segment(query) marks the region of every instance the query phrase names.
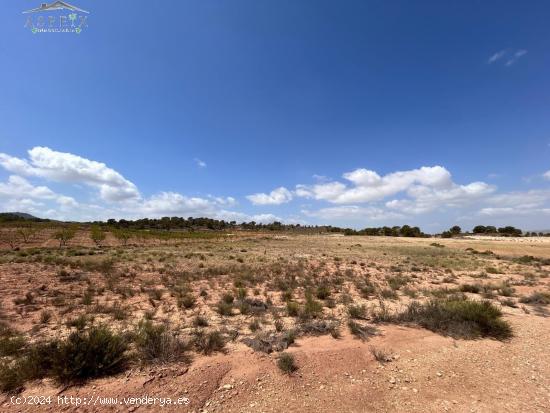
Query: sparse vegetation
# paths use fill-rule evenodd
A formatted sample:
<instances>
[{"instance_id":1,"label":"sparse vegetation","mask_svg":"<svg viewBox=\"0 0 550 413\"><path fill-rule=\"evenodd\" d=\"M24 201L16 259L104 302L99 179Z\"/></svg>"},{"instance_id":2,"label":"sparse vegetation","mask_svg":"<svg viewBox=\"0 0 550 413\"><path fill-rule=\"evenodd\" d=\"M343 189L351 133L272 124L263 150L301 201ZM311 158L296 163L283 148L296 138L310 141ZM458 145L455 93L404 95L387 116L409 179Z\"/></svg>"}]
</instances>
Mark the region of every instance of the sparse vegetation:
<instances>
[{"instance_id":1,"label":"sparse vegetation","mask_svg":"<svg viewBox=\"0 0 550 413\"><path fill-rule=\"evenodd\" d=\"M383 363L387 363L392 361L393 359L391 350L371 346L370 351L373 356L378 362Z\"/></svg>"},{"instance_id":2,"label":"sparse vegetation","mask_svg":"<svg viewBox=\"0 0 550 413\"><path fill-rule=\"evenodd\" d=\"M348 323L348 327L351 333L356 337L362 340L365 340L377 333L377 329L375 327L367 325L362 325L355 321L349 319Z\"/></svg>"},{"instance_id":3,"label":"sparse vegetation","mask_svg":"<svg viewBox=\"0 0 550 413\"><path fill-rule=\"evenodd\" d=\"M173 333L169 331L165 325L155 325L149 320L142 320L139 324L135 340L138 349L139 349L142 360L146 362L154 362L165 363L179 361L189 362L189 358L187 354L188 346L179 338Z\"/></svg>"},{"instance_id":4,"label":"sparse vegetation","mask_svg":"<svg viewBox=\"0 0 550 413\"><path fill-rule=\"evenodd\" d=\"M425 303L412 302L405 311L396 316L396 320L400 322L409 322L418 324L423 327L436 332L458 338L467 338L472 339L482 337L490 337L498 339L509 339L512 335L512 330L508 322L501 319L502 313L495 305L488 301L475 301L460 297L451 297L442 299L433 299Z\"/></svg>"},{"instance_id":5,"label":"sparse vegetation","mask_svg":"<svg viewBox=\"0 0 550 413\"><path fill-rule=\"evenodd\" d=\"M223 352L225 348L225 340L222 335L219 331L211 331L207 333L203 329L198 329L194 331L193 336L192 343L196 350L200 353L207 355L211 354L215 352Z\"/></svg>"},{"instance_id":6,"label":"sparse vegetation","mask_svg":"<svg viewBox=\"0 0 550 413\"><path fill-rule=\"evenodd\" d=\"M520 300L521 303L530 304L542 305L546 305L550 304L550 293L546 292L541 292L537 291L527 296L521 297Z\"/></svg>"},{"instance_id":7,"label":"sparse vegetation","mask_svg":"<svg viewBox=\"0 0 550 413\"><path fill-rule=\"evenodd\" d=\"M10 320L27 314L34 324L30 333L19 333L4 325L0 332L0 391L16 392L32 379L50 377L56 382L69 384L116 373L134 364L146 370L151 365L190 362L193 353L208 355L227 350L226 342L243 343L257 352L274 353L284 352L300 338L325 335L338 339L344 326L355 337L365 342L378 333L376 323L393 323L417 325L454 338L494 338L505 341L513 332L500 312L517 312L518 302L525 304L522 308L529 317L542 316L550 299L543 280L549 273L545 259L528 256L517 258L483 249L456 247L453 239L441 244L386 244L357 243L350 238L335 238L327 249L326 239L311 239L312 246L302 247L305 256L279 253L296 249L300 239L290 237L280 241L261 238L261 247L254 237L220 242L219 237L171 235L158 229L148 231L96 224L85 227L65 226L40 230L25 243L18 234L17 251L5 244L0 254L0 262L7 263L25 288L6 295ZM51 239L55 233L68 228L75 230L74 236L59 249L35 247L37 238ZM393 361L393 352L382 346L372 346L369 351L381 364ZM262 245L268 242L280 242L273 253ZM517 297L527 286L532 293ZM114 247L110 232L119 240ZM83 239L88 246L77 245Z\"/></svg>"},{"instance_id":8,"label":"sparse vegetation","mask_svg":"<svg viewBox=\"0 0 550 413\"><path fill-rule=\"evenodd\" d=\"M277 365L279 368L283 373L290 374L298 370L298 366L296 365L295 360L293 355L289 353L282 353L277 360Z\"/></svg>"}]
</instances>

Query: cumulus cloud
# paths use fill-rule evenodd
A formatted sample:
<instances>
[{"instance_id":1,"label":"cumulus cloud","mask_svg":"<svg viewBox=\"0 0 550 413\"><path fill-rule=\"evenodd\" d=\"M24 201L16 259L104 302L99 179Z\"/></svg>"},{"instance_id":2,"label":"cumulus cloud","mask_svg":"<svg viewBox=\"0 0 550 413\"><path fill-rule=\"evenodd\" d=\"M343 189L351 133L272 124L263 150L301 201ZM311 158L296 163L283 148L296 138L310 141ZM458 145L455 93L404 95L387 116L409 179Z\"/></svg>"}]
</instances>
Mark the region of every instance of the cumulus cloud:
<instances>
[{"instance_id":1,"label":"cumulus cloud","mask_svg":"<svg viewBox=\"0 0 550 413\"><path fill-rule=\"evenodd\" d=\"M284 187L280 187L275 189L268 194L264 193L258 193L251 195L245 197L255 205L278 205L289 202L293 199L293 195L289 190Z\"/></svg>"},{"instance_id":2,"label":"cumulus cloud","mask_svg":"<svg viewBox=\"0 0 550 413\"><path fill-rule=\"evenodd\" d=\"M381 176L374 171L360 168L343 174L343 178L352 184L346 184L338 181L311 185L297 185L295 192L297 196L322 200L337 204L347 204L371 202L379 201L399 193L404 193L410 197L422 201L426 208L430 203L436 206L444 202L457 202L461 199L466 199L489 193L494 188L482 182L476 182L466 185L457 185L452 181L450 173L442 166L433 166L404 171L400 171ZM396 201L387 206L405 205Z\"/></svg>"},{"instance_id":3,"label":"cumulus cloud","mask_svg":"<svg viewBox=\"0 0 550 413\"><path fill-rule=\"evenodd\" d=\"M21 175L43 178L54 182L75 183L85 184L97 188L102 199L109 201L122 201L140 198L140 194L136 186L116 171L108 167L103 163L91 160L69 153L55 151L45 147L35 147L28 151L29 159L16 158L4 153L0 153L0 165L11 172Z\"/></svg>"},{"instance_id":4,"label":"cumulus cloud","mask_svg":"<svg viewBox=\"0 0 550 413\"><path fill-rule=\"evenodd\" d=\"M383 221L395 223L396 220L404 221L407 216L423 214L448 208L461 208L479 203L494 193L496 187L483 182L474 182L463 185L454 182L449 171L441 166L424 166L417 169L393 172L382 176L374 171L361 168L342 174L343 181L324 182L311 185L296 185L295 196L338 204L339 206L327 207L316 210L307 209L302 211L304 215L329 221L356 221L363 225L368 221Z\"/></svg>"},{"instance_id":5,"label":"cumulus cloud","mask_svg":"<svg viewBox=\"0 0 550 413\"><path fill-rule=\"evenodd\" d=\"M46 186L35 186L23 177L15 175L8 176L7 182L0 182L0 198L7 198L13 201L18 201L28 205L39 205L34 200L38 199L45 200L52 200L63 206L76 206L77 204L75 200L71 197L61 195L56 193Z\"/></svg>"},{"instance_id":6,"label":"cumulus cloud","mask_svg":"<svg viewBox=\"0 0 550 413\"><path fill-rule=\"evenodd\" d=\"M418 214L429 212L441 207L451 207L458 208L483 198L495 191L496 188L483 182L474 182L467 185L458 185L451 182L448 187L442 188L436 188L418 185L410 188L406 193L413 199L407 199L393 200L386 203L386 206L391 209L395 209L405 213Z\"/></svg>"},{"instance_id":7,"label":"cumulus cloud","mask_svg":"<svg viewBox=\"0 0 550 413\"><path fill-rule=\"evenodd\" d=\"M128 211L132 211L141 215L154 217L163 216L180 216L199 215L204 216L212 213L216 202L205 198L195 197L188 197L175 192L162 192L151 197L128 208Z\"/></svg>"},{"instance_id":8,"label":"cumulus cloud","mask_svg":"<svg viewBox=\"0 0 550 413\"><path fill-rule=\"evenodd\" d=\"M118 172L103 163L87 159L74 154L55 151L45 147L36 147L28 151L28 160L0 153L0 166L16 175L11 175L6 182L0 182L0 208L9 211L25 211L40 216L58 219L74 219L91 220L113 218L131 218L174 216L189 216L225 219L232 217L239 217L244 220L254 220L258 222L270 222L281 219L271 214L249 215L227 210L237 205L236 198L209 195L202 197L187 196L176 192L164 191L148 197L142 196L136 186ZM46 186L33 184L26 178L39 179L63 184L75 184L74 190L82 191L90 187L99 194L101 200L105 201L101 206L84 202L77 202L74 198L56 193ZM280 196L276 190L274 196Z\"/></svg>"},{"instance_id":9,"label":"cumulus cloud","mask_svg":"<svg viewBox=\"0 0 550 413\"><path fill-rule=\"evenodd\" d=\"M485 206L480 209L477 214L481 216L491 217L522 216L534 216L547 215L550 211L550 190L546 190L534 189L534 190L503 193L494 195L486 199Z\"/></svg>"}]
</instances>

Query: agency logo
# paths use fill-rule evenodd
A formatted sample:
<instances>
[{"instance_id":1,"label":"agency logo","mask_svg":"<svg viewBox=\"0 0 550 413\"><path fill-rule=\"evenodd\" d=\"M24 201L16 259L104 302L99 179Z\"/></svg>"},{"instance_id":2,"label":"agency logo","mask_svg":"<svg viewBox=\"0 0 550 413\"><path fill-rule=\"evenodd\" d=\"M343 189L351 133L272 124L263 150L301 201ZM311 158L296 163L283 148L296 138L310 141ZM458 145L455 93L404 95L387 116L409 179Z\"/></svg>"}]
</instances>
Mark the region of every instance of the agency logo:
<instances>
[{"instance_id":1,"label":"agency logo","mask_svg":"<svg viewBox=\"0 0 550 413\"><path fill-rule=\"evenodd\" d=\"M39 7L22 12L28 15L24 27L30 30L33 34L42 33L74 33L79 34L88 27L88 18L89 12L80 8L62 1L55 1L49 4L43 2Z\"/></svg>"}]
</instances>

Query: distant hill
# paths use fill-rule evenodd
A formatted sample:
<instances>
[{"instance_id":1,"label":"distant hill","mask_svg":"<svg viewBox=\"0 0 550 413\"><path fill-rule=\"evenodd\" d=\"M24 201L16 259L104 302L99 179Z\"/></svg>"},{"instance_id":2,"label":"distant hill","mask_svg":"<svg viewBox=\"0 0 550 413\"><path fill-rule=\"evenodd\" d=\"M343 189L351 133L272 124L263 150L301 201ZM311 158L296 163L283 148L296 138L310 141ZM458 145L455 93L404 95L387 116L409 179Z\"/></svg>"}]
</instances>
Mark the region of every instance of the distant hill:
<instances>
[{"instance_id":1,"label":"distant hill","mask_svg":"<svg viewBox=\"0 0 550 413\"><path fill-rule=\"evenodd\" d=\"M32 215L27 213L17 212L3 212L5 213L0 213L0 222L16 221L27 220L40 221L40 218L38 218Z\"/></svg>"}]
</instances>

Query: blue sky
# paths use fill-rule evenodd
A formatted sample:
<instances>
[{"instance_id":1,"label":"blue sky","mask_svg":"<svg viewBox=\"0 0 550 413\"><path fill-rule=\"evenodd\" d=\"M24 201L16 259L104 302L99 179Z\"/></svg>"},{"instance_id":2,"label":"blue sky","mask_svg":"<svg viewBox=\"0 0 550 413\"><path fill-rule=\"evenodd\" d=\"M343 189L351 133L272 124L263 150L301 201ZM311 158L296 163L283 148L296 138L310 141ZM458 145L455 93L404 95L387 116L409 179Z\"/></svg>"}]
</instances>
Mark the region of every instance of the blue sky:
<instances>
[{"instance_id":1,"label":"blue sky","mask_svg":"<svg viewBox=\"0 0 550 413\"><path fill-rule=\"evenodd\" d=\"M158 1L119 0L115 2L78 0L68 2L90 12L83 33L31 33L22 11L38 7L42 1L4 1L0 21L0 210L22 210L46 217L81 220L149 216L209 216L226 219L330 224L355 227L415 224L433 233L456 223L470 229L474 224L517 225L525 229L550 228L550 146L550 26L548 1L339 1L307 0ZM43 12L56 17L70 12Z\"/></svg>"}]
</instances>

